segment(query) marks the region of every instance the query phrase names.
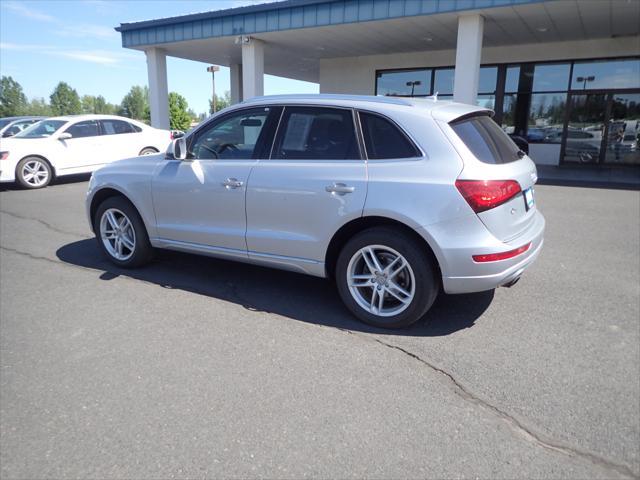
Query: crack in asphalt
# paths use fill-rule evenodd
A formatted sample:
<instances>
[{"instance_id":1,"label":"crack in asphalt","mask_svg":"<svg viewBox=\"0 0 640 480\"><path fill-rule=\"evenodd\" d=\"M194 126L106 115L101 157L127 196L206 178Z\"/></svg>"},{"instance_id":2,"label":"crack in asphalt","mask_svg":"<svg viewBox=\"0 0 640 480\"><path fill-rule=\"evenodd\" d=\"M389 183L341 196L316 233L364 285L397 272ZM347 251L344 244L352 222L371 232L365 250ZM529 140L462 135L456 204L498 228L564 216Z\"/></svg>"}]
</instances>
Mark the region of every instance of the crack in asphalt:
<instances>
[{"instance_id":1,"label":"crack in asphalt","mask_svg":"<svg viewBox=\"0 0 640 480\"><path fill-rule=\"evenodd\" d=\"M409 357L419 362L435 372L445 376L453 388L454 393L465 401L481 408L503 421L517 434L542 448L562 454L570 457L583 459L597 466L614 471L621 475L634 479L640 479L639 475L633 472L629 466L616 463L594 454L576 448L561 444L533 431L513 416L498 407L479 397L463 385L450 373L443 369L432 364L418 355L399 346L384 341L378 338L368 337L346 329L337 327L327 327L355 336L364 341L373 342L388 348L396 350ZM95 268L71 264L0 245L0 249L35 260L40 260L59 265L91 272L96 272ZM91 238L89 237L81 237L76 234L60 230L39 219L24 217L5 211L0 212L20 219L35 221L56 232L79 238ZM158 283L118 274L122 278L133 281L158 286ZM231 288L238 300L242 298L235 288ZM328 326L318 325L323 328Z\"/></svg>"},{"instance_id":2,"label":"crack in asphalt","mask_svg":"<svg viewBox=\"0 0 640 480\"><path fill-rule=\"evenodd\" d=\"M456 394L464 400L485 410L502 420L514 431L533 443L543 448L575 458L576 457L586 460L597 466L614 471L624 476L634 479L640 479L640 476L629 467L623 464L619 464L592 453L577 449L577 448L561 444L540 434L533 431L528 427L524 425L516 418L498 407L479 397L458 381L452 374L441 368L436 366L414 353L409 351L402 347L384 341L378 338L370 338L349 330L339 328L337 329L367 341L372 341L388 348L396 350L426 366L430 369L446 377Z\"/></svg>"},{"instance_id":3,"label":"crack in asphalt","mask_svg":"<svg viewBox=\"0 0 640 480\"><path fill-rule=\"evenodd\" d=\"M36 218L23 216L10 212L4 210L0 210L0 213L8 215L15 218L23 220L32 221L39 223L48 229L58 233L83 239L93 238L89 236L84 236L79 234L66 231L59 229L44 221L40 219Z\"/></svg>"}]
</instances>

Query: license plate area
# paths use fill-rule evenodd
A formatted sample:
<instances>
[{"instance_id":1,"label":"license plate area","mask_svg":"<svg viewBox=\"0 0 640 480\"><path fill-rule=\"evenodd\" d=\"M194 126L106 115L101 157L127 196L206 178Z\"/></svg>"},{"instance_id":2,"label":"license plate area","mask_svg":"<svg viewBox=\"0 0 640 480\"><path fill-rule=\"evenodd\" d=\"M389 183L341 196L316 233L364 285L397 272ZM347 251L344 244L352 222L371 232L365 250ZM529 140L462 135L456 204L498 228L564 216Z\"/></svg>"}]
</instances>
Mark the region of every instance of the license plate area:
<instances>
[{"instance_id":1,"label":"license plate area","mask_svg":"<svg viewBox=\"0 0 640 480\"><path fill-rule=\"evenodd\" d=\"M523 190L523 194L525 205L526 210L528 211L532 208L533 208L535 204L534 193L533 187Z\"/></svg>"}]
</instances>

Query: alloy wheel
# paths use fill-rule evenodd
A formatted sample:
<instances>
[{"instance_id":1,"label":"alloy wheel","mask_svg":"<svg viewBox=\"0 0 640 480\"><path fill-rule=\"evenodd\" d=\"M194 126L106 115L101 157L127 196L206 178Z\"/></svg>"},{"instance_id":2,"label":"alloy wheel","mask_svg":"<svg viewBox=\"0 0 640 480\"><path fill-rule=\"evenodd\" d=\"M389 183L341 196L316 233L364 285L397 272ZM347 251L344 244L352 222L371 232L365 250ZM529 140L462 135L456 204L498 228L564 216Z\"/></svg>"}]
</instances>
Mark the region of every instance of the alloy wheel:
<instances>
[{"instance_id":1,"label":"alloy wheel","mask_svg":"<svg viewBox=\"0 0 640 480\"><path fill-rule=\"evenodd\" d=\"M43 162L39 160L30 160L23 165L21 174L25 182L29 185L35 187L39 187L45 185L49 179L49 170Z\"/></svg>"},{"instance_id":2,"label":"alloy wheel","mask_svg":"<svg viewBox=\"0 0 640 480\"><path fill-rule=\"evenodd\" d=\"M136 241L135 231L130 220L121 210L114 208L108 208L102 215L100 222L100 233L101 239L108 253L114 258L120 261L126 261L134 254Z\"/></svg>"},{"instance_id":3,"label":"alloy wheel","mask_svg":"<svg viewBox=\"0 0 640 480\"><path fill-rule=\"evenodd\" d=\"M347 282L351 295L361 308L370 313L378 316L387 317L397 315L409 307L415 297L415 276L410 264L400 253L389 247L381 245L371 245L362 248L353 255L347 267Z\"/></svg>"}]
</instances>

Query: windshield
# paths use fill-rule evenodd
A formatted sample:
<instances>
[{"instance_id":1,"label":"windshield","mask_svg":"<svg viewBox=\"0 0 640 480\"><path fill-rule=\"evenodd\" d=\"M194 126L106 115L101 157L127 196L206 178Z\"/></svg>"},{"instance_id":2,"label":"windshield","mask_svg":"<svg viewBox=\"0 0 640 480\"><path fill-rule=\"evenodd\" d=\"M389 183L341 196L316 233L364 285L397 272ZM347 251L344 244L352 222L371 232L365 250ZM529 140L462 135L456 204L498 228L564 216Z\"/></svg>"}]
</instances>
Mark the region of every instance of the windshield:
<instances>
[{"instance_id":1,"label":"windshield","mask_svg":"<svg viewBox=\"0 0 640 480\"><path fill-rule=\"evenodd\" d=\"M19 133L14 136L14 138L35 138L48 137L51 135L61 127L68 122L61 120L44 120L39 122L38 122Z\"/></svg>"},{"instance_id":2,"label":"windshield","mask_svg":"<svg viewBox=\"0 0 640 480\"><path fill-rule=\"evenodd\" d=\"M9 124L12 120L6 119L0 119L0 129L4 128L5 126Z\"/></svg>"}]
</instances>

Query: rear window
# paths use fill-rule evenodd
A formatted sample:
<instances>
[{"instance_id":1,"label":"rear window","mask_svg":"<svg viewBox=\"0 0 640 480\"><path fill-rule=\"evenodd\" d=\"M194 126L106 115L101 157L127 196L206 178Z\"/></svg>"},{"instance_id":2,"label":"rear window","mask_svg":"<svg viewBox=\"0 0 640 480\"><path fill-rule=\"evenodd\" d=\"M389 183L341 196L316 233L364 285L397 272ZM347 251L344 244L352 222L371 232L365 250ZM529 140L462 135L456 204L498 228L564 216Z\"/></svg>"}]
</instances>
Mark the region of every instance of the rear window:
<instances>
[{"instance_id":1,"label":"rear window","mask_svg":"<svg viewBox=\"0 0 640 480\"><path fill-rule=\"evenodd\" d=\"M520 157L518 154L520 150L516 145L500 127L488 116L483 115L465 118L459 121L455 121L450 124L452 128L458 136L465 144L478 160L488 164L502 164L517 161Z\"/></svg>"}]
</instances>

